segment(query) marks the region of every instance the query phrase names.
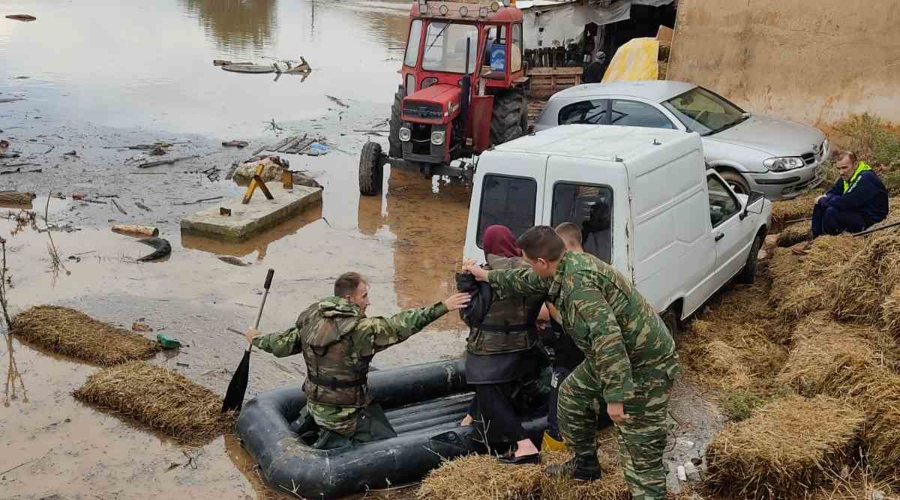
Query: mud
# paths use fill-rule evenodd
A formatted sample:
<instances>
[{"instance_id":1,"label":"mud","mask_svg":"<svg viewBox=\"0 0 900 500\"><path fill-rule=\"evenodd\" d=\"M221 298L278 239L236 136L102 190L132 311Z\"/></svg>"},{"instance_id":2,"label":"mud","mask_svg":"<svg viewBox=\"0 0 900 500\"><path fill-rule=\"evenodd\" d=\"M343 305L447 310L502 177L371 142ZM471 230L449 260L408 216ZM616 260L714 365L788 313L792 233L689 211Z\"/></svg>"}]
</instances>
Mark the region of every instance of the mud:
<instances>
[{"instance_id":1,"label":"mud","mask_svg":"<svg viewBox=\"0 0 900 500\"><path fill-rule=\"evenodd\" d=\"M27 10L39 18L34 23L0 23L0 96L24 99L0 104L0 137L39 173L0 175L0 190L33 191L35 224L16 224L21 207L0 207L0 235L7 239L11 314L38 304L61 304L126 328L136 322L148 324L155 331L183 341L183 349L161 353L154 360L222 394L243 353L244 340L225 328L243 329L253 322L267 268L276 270L260 328L269 331L287 328L310 301L329 294L335 277L348 270L358 270L372 282L370 315L391 314L403 308L432 304L451 293L463 246L469 196L468 187L403 171L387 172L381 196L359 197L357 179L358 153L369 135L352 132L381 126L389 115L407 28L407 2L363 2L171 0L145 7L104 0L77 7L48 0L13 1L8 11ZM22 345L5 335L0 352L7 375L14 356L23 385L0 411L0 473L0 498L30 499L56 495L66 498L273 498L282 494L266 488L236 438L228 434L199 449L185 449L120 419L75 402L70 394L97 368ZM239 197L244 189L223 178L233 162L247 159L255 148L299 132L325 138L332 152L320 157L285 155L294 170L302 170L324 186L323 203L246 242L234 244L180 235L179 219L216 203L195 200ZM422 333L374 358L375 369L457 357L464 351L465 330L457 315L447 315ZM262 61L303 55L314 68L309 78L227 74L211 64L213 59ZM302 360L274 358L254 350L248 396L303 379ZM114 223L154 225L172 245L172 256L150 264L136 261L149 250L136 239L110 232ZM149 159L123 146L169 142L168 155ZM138 162L195 155L199 158L150 169L137 169ZM46 229L48 225L62 266L54 268ZM244 150L221 147L222 140L249 140ZM382 493L384 497L409 498L414 489ZM233 256L251 264L243 268L218 259ZM348 108L334 104L325 94L339 98ZM75 192L92 201L73 200Z\"/></svg>"}]
</instances>

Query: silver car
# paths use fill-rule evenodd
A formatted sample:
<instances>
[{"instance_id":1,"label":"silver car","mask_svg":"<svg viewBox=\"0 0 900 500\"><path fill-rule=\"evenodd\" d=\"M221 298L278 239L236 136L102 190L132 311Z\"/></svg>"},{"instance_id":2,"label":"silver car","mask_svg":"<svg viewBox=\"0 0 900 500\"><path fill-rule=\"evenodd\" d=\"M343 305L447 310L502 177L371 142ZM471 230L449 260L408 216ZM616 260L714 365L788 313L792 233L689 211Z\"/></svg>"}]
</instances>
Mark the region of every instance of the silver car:
<instances>
[{"instance_id":1,"label":"silver car","mask_svg":"<svg viewBox=\"0 0 900 500\"><path fill-rule=\"evenodd\" d=\"M692 84L670 81L638 81L580 85L564 90L552 96L534 123L535 131L566 124L619 125L674 129L700 133L708 165L718 171L738 193L747 194L751 191L763 192L771 201L792 198L822 182L820 164L828 158L829 144L824 134L816 128L746 112L726 99L706 89Z\"/></svg>"}]
</instances>

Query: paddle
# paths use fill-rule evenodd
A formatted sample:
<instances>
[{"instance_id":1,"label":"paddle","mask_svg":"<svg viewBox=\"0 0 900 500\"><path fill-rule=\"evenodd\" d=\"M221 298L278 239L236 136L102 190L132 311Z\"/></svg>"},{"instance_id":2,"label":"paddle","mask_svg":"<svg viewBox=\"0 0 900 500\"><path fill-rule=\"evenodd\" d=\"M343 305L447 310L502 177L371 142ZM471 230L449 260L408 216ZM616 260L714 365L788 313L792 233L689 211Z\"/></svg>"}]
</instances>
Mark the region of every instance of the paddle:
<instances>
[{"instance_id":1,"label":"paddle","mask_svg":"<svg viewBox=\"0 0 900 500\"><path fill-rule=\"evenodd\" d=\"M253 343L249 343L244 353L243 357L228 386L221 411L224 413L230 411L240 411L248 384L250 355ZM266 300L274 274L274 269L269 269L266 277L262 299L255 322L254 328L258 329Z\"/></svg>"}]
</instances>

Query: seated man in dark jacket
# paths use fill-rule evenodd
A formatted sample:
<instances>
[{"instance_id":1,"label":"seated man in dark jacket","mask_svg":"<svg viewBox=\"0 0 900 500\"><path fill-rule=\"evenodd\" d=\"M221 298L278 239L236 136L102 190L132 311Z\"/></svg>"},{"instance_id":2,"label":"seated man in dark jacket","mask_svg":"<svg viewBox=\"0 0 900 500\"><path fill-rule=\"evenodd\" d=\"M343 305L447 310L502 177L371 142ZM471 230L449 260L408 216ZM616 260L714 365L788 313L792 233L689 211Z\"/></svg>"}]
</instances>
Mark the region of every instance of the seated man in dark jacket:
<instances>
[{"instance_id":1,"label":"seated man in dark jacket","mask_svg":"<svg viewBox=\"0 0 900 500\"><path fill-rule=\"evenodd\" d=\"M837 166L841 176L825 195L818 197L812 216L812 231L814 238L824 234L836 235L846 231L853 233L859 232L885 219L888 213L888 194L886 188L873 170L865 162L859 161L853 152L845 152L840 155Z\"/></svg>"}]
</instances>

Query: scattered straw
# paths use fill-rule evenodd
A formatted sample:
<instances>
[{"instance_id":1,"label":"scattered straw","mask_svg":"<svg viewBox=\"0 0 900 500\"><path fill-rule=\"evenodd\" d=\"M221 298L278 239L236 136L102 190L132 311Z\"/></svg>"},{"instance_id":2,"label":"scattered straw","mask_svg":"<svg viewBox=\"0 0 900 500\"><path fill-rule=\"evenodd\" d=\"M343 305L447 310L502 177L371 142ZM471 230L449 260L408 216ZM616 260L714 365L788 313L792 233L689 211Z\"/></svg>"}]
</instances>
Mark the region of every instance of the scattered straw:
<instances>
[{"instance_id":1,"label":"scattered straw","mask_svg":"<svg viewBox=\"0 0 900 500\"><path fill-rule=\"evenodd\" d=\"M780 247L790 247L799 243L811 240L812 236L810 225L806 223L797 223L785 227L778 235L777 245Z\"/></svg>"},{"instance_id":2,"label":"scattered straw","mask_svg":"<svg viewBox=\"0 0 900 500\"><path fill-rule=\"evenodd\" d=\"M816 199L819 195L819 192L806 194L790 200L773 202L772 207L772 217L773 233L778 231L790 223L802 219L811 217Z\"/></svg>"},{"instance_id":3,"label":"scattered straw","mask_svg":"<svg viewBox=\"0 0 900 500\"><path fill-rule=\"evenodd\" d=\"M727 426L710 444L707 454L709 466L706 484L715 492L727 495L732 498L777 499L799 496L804 490L808 491L827 480L831 471L839 470L847 458L855 455L856 434L864 419L861 412L836 399L821 397L809 400L799 396L792 396L772 402L761 408L748 420Z\"/></svg>"},{"instance_id":4,"label":"scattered straw","mask_svg":"<svg viewBox=\"0 0 900 500\"><path fill-rule=\"evenodd\" d=\"M624 477L619 458L618 447L611 429L601 433L602 437L598 449L598 459L603 475L601 479L593 482L577 481L572 479L552 477L545 474L542 478L541 485L541 500L627 500L631 498L630 491ZM549 465L562 463L569 459L570 455L563 453L544 453L541 458L544 464Z\"/></svg>"},{"instance_id":5,"label":"scattered straw","mask_svg":"<svg viewBox=\"0 0 900 500\"><path fill-rule=\"evenodd\" d=\"M68 308L52 306L37 306L20 313L13 319L11 331L17 338L58 353L105 366L109 366L135 359L146 359L152 357L159 349L158 344L138 334L96 320L80 312Z\"/></svg>"},{"instance_id":6,"label":"scattered straw","mask_svg":"<svg viewBox=\"0 0 900 500\"><path fill-rule=\"evenodd\" d=\"M104 369L90 376L85 384L73 393L76 398L114 413L134 420L170 436L183 443L192 444L202 444L225 431L231 423L231 416L221 416L222 399L213 392L162 366L157 366L141 361L134 361Z\"/></svg>"},{"instance_id":7,"label":"scattered straw","mask_svg":"<svg viewBox=\"0 0 900 500\"><path fill-rule=\"evenodd\" d=\"M895 285L894 289L882 304L882 308L881 317L882 321L886 326L889 332L894 338L896 342L900 343L900 285Z\"/></svg>"}]
</instances>

